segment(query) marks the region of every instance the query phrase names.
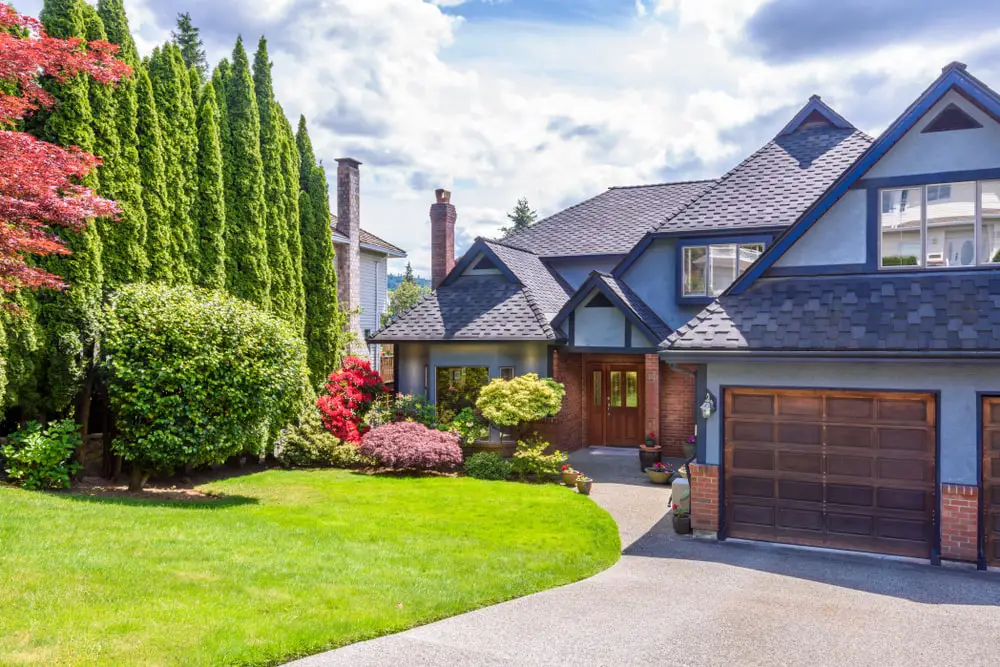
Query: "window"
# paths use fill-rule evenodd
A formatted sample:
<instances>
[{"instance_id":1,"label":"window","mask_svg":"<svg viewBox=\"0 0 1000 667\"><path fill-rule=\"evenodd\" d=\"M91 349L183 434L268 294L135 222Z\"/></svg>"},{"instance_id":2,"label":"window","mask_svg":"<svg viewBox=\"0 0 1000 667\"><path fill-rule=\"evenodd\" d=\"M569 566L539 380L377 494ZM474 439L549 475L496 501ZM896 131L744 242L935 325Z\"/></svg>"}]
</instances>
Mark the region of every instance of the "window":
<instances>
[{"instance_id":1,"label":"window","mask_svg":"<svg viewBox=\"0 0 1000 667\"><path fill-rule=\"evenodd\" d=\"M958 182L881 191L880 240L880 264L881 268L910 267L941 268L946 267L965 267L992 262L995 256L1000 261L1000 202L996 199L1000 191L1000 182Z\"/></svg>"},{"instance_id":2,"label":"window","mask_svg":"<svg viewBox=\"0 0 1000 667\"><path fill-rule=\"evenodd\" d=\"M512 380L514 377L515 371L514 367L500 367L500 379L507 381Z\"/></svg>"},{"instance_id":3,"label":"window","mask_svg":"<svg viewBox=\"0 0 1000 667\"><path fill-rule=\"evenodd\" d=\"M439 422L450 423L461 409L474 406L481 388L489 382L489 372L487 367L436 367L436 402Z\"/></svg>"},{"instance_id":4,"label":"window","mask_svg":"<svg viewBox=\"0 0 1000 667\"><path fill-rule=\"evenodd\" d=\"M619 371L611 371L609 375L610 390L609 391L609 403L610 407L622 407L622 373Z\"/></svg>"},{"instance_id":5,"label":"window","mask_svg":"<svg viewBox=\"0 0 1000 667\"><path fill-rule=\"evenodd\" d=\"M638 391L638 373L635 371L629 371L625 373L626 379L626 386L625 407L631 408L635 408L639 406Z\"/></svg>"},{"instance_id":6,"label":"window","mask_svg":"<svg viewBox=\"0 0 1000 667\"><path fill-rule=\"evenodd\" d=\"M682 297L715 297L720 295L762 255L766 247L765 242L757 242L716 244L701 246L684 246L682 252Z\"/></svg>"}]
</instances>

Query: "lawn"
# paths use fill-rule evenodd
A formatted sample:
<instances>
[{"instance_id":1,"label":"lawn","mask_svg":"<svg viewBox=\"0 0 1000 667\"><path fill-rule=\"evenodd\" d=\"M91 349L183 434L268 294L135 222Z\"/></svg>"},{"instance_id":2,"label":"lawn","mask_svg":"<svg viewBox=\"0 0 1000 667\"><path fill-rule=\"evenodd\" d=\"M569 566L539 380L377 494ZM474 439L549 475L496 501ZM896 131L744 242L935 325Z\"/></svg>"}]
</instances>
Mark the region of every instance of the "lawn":
<instances>
[{"instance_id":1,"label":"lawn","mask_svg":"<svg viewBox=\"0 0 1000 667\"><path fill-rule=\"evenodd\" d=\"M151 502L0 490L0 664L74 664L163 665L272 664L403 629L587 577L617 561L620 545L613 519L589 499L559 487L445 478L372 477L343 471L272 471L211 483L202 489L224 497L209 503Z\"/></svg>"}]
</instances>

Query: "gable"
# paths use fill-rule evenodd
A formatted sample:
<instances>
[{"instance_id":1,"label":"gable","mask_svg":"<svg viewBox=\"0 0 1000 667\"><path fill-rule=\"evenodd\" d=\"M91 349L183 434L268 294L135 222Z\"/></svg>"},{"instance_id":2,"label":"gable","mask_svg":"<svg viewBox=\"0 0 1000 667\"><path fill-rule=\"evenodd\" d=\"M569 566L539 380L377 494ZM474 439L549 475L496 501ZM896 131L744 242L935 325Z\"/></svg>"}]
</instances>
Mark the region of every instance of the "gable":
<instances>
[{"instance_id":1,"label":"gable","mask_svg":"<svg viewBox=\"0 0 1000 667\"><path fill-rule=\"evenodd\" d=\"M922 131L924 133L956 131L981 128L983 125L972 117L958 106L953 103L947 106L935 117L926 125Z\"/></svg>"},{"instance_id":2,"label":"gable","mask_svg":"<svg viewBox=\"0 0 1000 667\"><path fill-rule=\"evenodd\" d=\"M467 269L464 270L462 275L472 276L493 275L497 275L501 274L501 270L491 257L481 252L474 256Z\"/></svg>"}]
</instances>

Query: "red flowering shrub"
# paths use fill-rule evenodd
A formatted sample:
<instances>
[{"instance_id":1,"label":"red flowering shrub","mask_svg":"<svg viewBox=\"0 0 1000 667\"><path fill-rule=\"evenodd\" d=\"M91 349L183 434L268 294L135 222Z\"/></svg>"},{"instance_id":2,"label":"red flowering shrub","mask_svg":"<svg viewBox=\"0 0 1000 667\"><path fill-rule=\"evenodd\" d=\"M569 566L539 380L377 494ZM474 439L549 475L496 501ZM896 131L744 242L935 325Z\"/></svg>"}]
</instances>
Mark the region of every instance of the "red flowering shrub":
<instances>
[{"instance_id":1,"label":"red flowering shrub","mask_svg":"<svg viewBox=\"0 0 1000 667\"><path fill-rule=\"evenodd\" d=\"M381 466L401 470L451 470L463 464L463 457L458 434L431 429L417 422L400 422L383 425L364 435L359 451L362 456L373 459Z\"/></svg>"},{"instance_id":2,"label":"red flowering shrub","mask_svg":"<svg viewBox=\"0 0 1000 667\"><path fill-rule=\"evenodd\" d=\"M322 395L317 399L317 405L321 413L324 427L334 435L342 440L353 443L359 443L368 429L364 422L364 418L379 394L386 390L378 371L373 371L368 360L355 357L349 357L344 360L344 367L330 375Z\"/></svg>"}]
</instances>

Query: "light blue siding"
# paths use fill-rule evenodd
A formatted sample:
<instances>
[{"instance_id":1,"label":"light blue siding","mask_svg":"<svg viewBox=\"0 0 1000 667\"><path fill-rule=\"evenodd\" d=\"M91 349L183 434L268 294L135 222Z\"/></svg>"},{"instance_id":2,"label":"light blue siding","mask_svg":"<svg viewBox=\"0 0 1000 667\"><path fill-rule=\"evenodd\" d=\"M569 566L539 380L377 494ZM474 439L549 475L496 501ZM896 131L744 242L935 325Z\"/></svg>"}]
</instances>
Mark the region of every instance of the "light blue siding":
<instances>
[{"instance_id":1,"label":"light blue siding","mask_svg":"<svg viewBox=\"0 0 1000 667\"><path fill-rule=\"evenodd\" d=\"M940 392L939 407L940 476L943 483L977 485L979 425L977 421L977 392L1000 392L1000 364L972 363L961 364L884 362L876 363L811 363L807 361L762 361L738 363L712 363L707 366L707 386L722 406L723 398L721 388L725 386L826 389L852 389L886 391ZM704 426L707 449L707 463L718 464L721 459L721 412L717 412Z\"/></svg>"},{"instance_id":2,"label":"light blue siding","mask_svg":"<svg viewBox=\"0 0 1000 667\"><path fill-rule=\"evenodd\" d=\"M553 269L575 290L579 289L593 271L610 273L620 261L622 257L603 258L582 256L577 258L547 261L548 266Z\"/></svg>"},{"instance_id":3,"label":"light blue siding","mask_svg":"<svg viewBox=\"0 0 1000 667\"><path fill-rule=\"evenodd\" d=\"M676 243L674 239L657 239L640 255L624 274L623 280L667 325L674 329L681 327L702 310L704 306L685 306L678 304L677 267Z\"/></svg>"},{"instance_id":4,"label":"light blue siding","mask_svg":"<svg viewBox=\"0 0 1000 667\"><path fill-rule=\"evenodd\" d=\"M866 262L867 194L865 190L852 190L846 194L800 239L775 263L775 267L796 267L862 264Z\"/></svg>"}]
</instances>

